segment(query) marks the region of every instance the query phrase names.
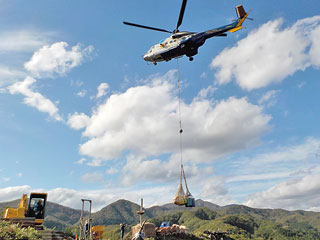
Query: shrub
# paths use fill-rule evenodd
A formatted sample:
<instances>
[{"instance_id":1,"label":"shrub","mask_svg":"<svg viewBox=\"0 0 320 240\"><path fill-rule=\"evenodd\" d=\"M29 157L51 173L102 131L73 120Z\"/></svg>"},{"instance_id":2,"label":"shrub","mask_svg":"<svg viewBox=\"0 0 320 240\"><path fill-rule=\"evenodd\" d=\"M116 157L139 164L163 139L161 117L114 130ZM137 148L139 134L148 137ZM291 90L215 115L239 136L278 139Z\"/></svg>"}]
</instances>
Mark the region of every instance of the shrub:
<instances>
[{"instance_id":1,"label":"shrub","mask_svg":"<svg viewBox=\"0 0 320 240\"><path fill-rule=\"evenodd\" d=\"M26 228L21 228L16 224L11 224L10 222L4 221L0 221L0 240L38 240L42 238L40 236L35 229L30 227Z\"/></svg>"}]
</instances>

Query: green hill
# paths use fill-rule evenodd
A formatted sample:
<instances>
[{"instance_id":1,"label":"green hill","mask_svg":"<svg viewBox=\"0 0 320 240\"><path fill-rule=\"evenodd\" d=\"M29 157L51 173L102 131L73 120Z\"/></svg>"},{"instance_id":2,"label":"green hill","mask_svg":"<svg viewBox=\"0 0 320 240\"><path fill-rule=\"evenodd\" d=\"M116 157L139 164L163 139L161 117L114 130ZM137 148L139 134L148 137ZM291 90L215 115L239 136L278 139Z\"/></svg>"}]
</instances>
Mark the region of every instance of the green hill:
<instances>
[{"instance_id":1,"label":"green hill","mask_svg":"<svg viewBox=\"0 0 320 240\"><path fill-rule=\"evenodd\" d=\"M304 211L300 210L296 211L289 211L281 209L258 209L240 205L230 205L222 207L206 201L196 200L196 207L191 209L168 204L161 206L155 206L145 209L145 214L143 217L154 223L158 226L164 221L169 221L173 224L186 225L195 235L200 236L204 231L208 230L213 232L218 230L231 232L230 239L320 239L320 213ZM125 200L119 200L108 205L97 212L92 214L93 225L106 225L115 230L114 236L117 236L118 229L117 225L123 222L130 225L134 225L139 222L139 218L136 212L141 208L138 204ZM81 211L63 206L52 202L47 202L45 225L48 229L54 227L58 230L63 230L77 224L79 220ZM18 199L10 202L0 203L0 209L7 207L16 207L19 201Z\"/></svg>"},{"instance_id":2,"label":"green hill","mask_svg":"<svg viewBox=\"0 0 320 240\"><path fill-rule=\"evenodd\" d=\"M123 223L131 224L135 224L138 223L139 218L136 212L140 209L139 205L126 200L119 200L115 202L114 202L103 208L99 211L95 213L92 214L92 218L94 226L95 225L111 225ZM148 217L153 217L148 213L146 211L145 217L150 218Z\"/></svg>"}]
</instances>

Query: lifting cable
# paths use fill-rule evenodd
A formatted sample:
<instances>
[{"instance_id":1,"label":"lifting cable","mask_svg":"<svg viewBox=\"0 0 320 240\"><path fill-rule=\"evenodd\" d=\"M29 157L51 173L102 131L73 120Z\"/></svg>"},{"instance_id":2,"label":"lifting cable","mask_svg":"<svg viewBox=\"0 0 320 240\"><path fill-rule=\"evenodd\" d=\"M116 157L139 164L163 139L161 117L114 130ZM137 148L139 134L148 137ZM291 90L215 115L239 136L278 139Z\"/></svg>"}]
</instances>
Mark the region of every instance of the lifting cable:
<instances>
[{"instance_id":1,"label":"lifting cable","mask_svg":"<svg viewBox=\"0 0 320 240\"><path fill-rule=\"evenodd\" d=\"M179 124L180 142L180 166L181 170L180 177L180 186L182 183L182 177L184 178L186 189L186 195L189 195L190 193L187 185L187 181L185 175L183 166L183 162L182 145L182 135L183 131L182 126L181 109L181 94L180 81L180 77L179 60L177 57L177 69L178 87L178 106L179 120Z\"/></svg>"},{"instance_id":2,"label":"lifting cable","mask_svg":"<svg viewBox=\"0 0 320 240\"><path fill-rule=\"evenodd\" d=\"M182 127L181 110L181 95L180 84L179 67L179 60L177 57L177 70L178 88L178 106L179 122L180 144L180 166L181 170L180 177L180 186L182 183L182 176L184 176L183 166L182 159L183 161L182 154L182 135L183 131Z\"/></svg>"},{"instance_id":3,"label":"lifting cable","mask_svg":"<svg viewBox=\"0 0 320 240\"><path fill-rule=\"evenodd\" d=\"M177 68L178 88L178 109L179 119L180 147L180 166L181 170L180 175L180 184L177 192L174 199L174 204L181 206L184 205L187 207L195 207L195 200L188 188L185 174L183 165L182 136L183 131L182 127L181 106L181 95L180 76L179 61L177 57ZM184 179L186 190L186 192L184 192L182 184L183 179Z\"/></svg>"}]
</instances>

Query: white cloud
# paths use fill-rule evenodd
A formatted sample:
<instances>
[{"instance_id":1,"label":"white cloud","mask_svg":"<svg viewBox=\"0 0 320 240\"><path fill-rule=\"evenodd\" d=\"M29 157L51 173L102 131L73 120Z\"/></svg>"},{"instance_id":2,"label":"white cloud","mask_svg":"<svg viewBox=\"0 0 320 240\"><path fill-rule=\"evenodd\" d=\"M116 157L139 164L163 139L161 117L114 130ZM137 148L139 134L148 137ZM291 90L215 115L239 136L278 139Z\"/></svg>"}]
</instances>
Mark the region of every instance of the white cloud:
<instances>
[{"instance_id":1,"label":"white cloud","mask_svg":"<svg viewBox=\"0 0 320 240\"><path fill-rule=\"evenodd\" d=\"M99 167L103 165L103 161L100 159L94 159L87 163L88 166L95 167Z\"/></svg>"},{"instance_id":2,"label":"white cloud","mask_svg":"<svg viewBox=\"0 0 320 240\"><path fill-rule=\"evenodd\" d=\"M256 156L251 160L251 164L263 165L264 166L271 163L274 164L285 163L287 164L291 162L302 162L308 160L315 159L320 152L320 140L315 138L309 137L303 143L290 146L275 148L269 153L263 153Z\"/></svg>"},{"instance_id":3,"label":"white cloud","mask_svg":"<svg viewBox=\"0 0 320 240\"><path fill-rule=\"evenodd\" d=\"M178 152L179 145L178 122L178 102L172 85L168 82L174 78L174 74L170 72L162 78L158 78L149 85L140 86L129 88L126 92L112 95L102 104L95 109L83 133L84 137L88 137L88 141L81 145L80 152L85 155L95 158L108 160L120 157L123 152L128 151L140 155L155 155ZM205 99L195 99L189 104L181 103L184 132L183 137L183 144L186 161L209 162L228 153L257 144L259 138L269 127L270 116L263 114L261 107L249 103L245 97L239 99L233 97L215 104Z\"/></svg>"},{"instance_id":4,"label":"white cloud","mask_svg":"<svg viewBox=\"0 0 320 240\"><path fill-rule=\"evenodd\" d=\"M31 187L27 185L22 186L8 187L0 189L0 202L2 202L14 200L20 198L21 198L22 194L30 192Z\"/></svg>"},{"instance_id":5,"label":"white cloud","mask_svg":"<svg viewBox=\"0 0 320 240\"><path fill-rule=\"evenodd\" d=\"M144 200L144 206L148 207L159 204L163 204L171 202L174 195L175 189L167 186L163 187L159 186L155 187L143 189L121 188L114 188L108 187L107 189L95 190L78 191L71 189L58 188L54 189L48 191L48 200L67 206L80 209L81 207L81 203L80 199L84 198L87 199L91 199L93 202L93 211L97 211L109 204L120 199L125 199L140 204L140 200L143 196Z\"/></svg>"},{"instance_id":6,"label":"white cloud","mask_svg":"<svg viewBox=\"0 0 320 240\"><path fill-rule=\"evenodd\" d=\"M31 52L46 44L52 33L48 33L42 32L35 30L16 30L12 31L2 31L0 34L0 40L1 38L0 47L0 51L3 52Z\"/></svg>"},{"instance_id":7,"label":"white cloud","mask_svg":"<svg viewBox=\"0 0 320 240\"><path fill-rule=\"evenodd\" d=\"M206 98L212 95L212 94L218 89L211 86L206 87L208 88L201 89L199 93L198 92L198 97L201 98Z\"/></svg>"},{"instance_id":8,"label":"white cloud","mask_svg":"<svg viewBox=\"0 0 320 240\"><path fill-rule=\"evenodd\" d=\"M61 116L59 115L58 111L59 111L55 104L41 94L37 92L33 91L32 86L36 81L35 79L28 76L22 82L18 82L8 87L9 92L12 94L21 94L25 96L24 101L25 104L34 107L40 111L43 112L47 113L53 118L58 121L62 121L63 120Z\"/></svg>"},{"instance_id":9,"label":"white cloud","mask_svg":"<svg viewBox=\"0 0 320 240\"><path fill-rule=\"evenodd\" d=\"M58 42L49 46L49 45L44 46L36 52L34 53L32 57L29 61L24 64L25 68L35 76L39 78L44 77L52 77L56 74L63 75L69 71L73 68L78 66L91 54L93 50L93 46L89 46L83 49L79 44L72 47L71 50L67 50L68 44L65 42Z\"/></svg>"},{"instance_id":10,"label":"white cloud","mask_svg":"<svg viewBox=\"0 0 320 240\"><path fill-rule=\"evenodd\" d=\"M0 202L9 201L21 198L23 193L29 194L31 192L48 192L48 201L54 202L65 206L77 209L81 209L81 199L91 199L93 202L93 211L97 211L109 204L120 199L125 199L140 204L140 198L144 197L144 205L148 207L159 204L163 204L171 202L176 189L169 186L161 186L141 189L125 188L115 188L109 187L105 189L93 190L78 190L62 188L49 189L34 189L26 185L24 186L19 186L4 188L0 189Z\"/></svg>"},{"instance_id":11,"label":"white cloud","mask_svg":"<svg viewBox=\"0 0 320 240\"><path fill-rule=\"evenodd\" d=\"M82 158L79 160L74 162L74 163L79 164L83 164L87 159L86 158Z\"/></svg>"},{"instance_id":12,"label":"white cloud","mask_svg":"<svg viewBox=\"0 0 320 240\"><path fill-rule=\"evenodd\" d=\"M241 195L237 199L241 201L254 193L265 191L273 186L285 181L288 182L303 176L310 175L314 169L319 164L320 144L320 140L315 138L310 137L299 143L292 143L285 146L270 146L270 150L251 156L245 153L245 157L230 160L225 162L228 167L228 177L226 177L226 181L229 188L230 195L234 197L237 195ZM291 206L284 203L283 207L288 208ZM261 207L263 207L263 199L261 200ZM269 207L266 204L264 207ZM249 198L253 199L254 197ZM308 207L303 208L307 209Z\"/></svg>"},{"instance_id":13,"label":"white cloud","mask_svg":"<svg viewBox=\"0 0 320 240\"><path fill-rule=\"evenodd\" d=\"M169 183L174 182L179 179L180 173L180 155L176 154L172 156L168 161L162 161L159 159L155 159L147 160L142 157L137 156L130 154L127 158L126 165L122 169L121 183L125 185L125 186L129 186L140 181L146 182L161 183ZM184 171L189 181L199 176L207 175L213 172L208 172L197 169L199 168L194 164L192 165L185 162L184 167Z\"/></svg>"},{"instance_id":14,"label":"white cloud","mask_svg":"<svg viewBox=\"0 0 320 240\"><path fill-rule=\"evenodd\" d=\"M270 84L280 82L285 78L300 70L304 70L308 67L312 66L316 67L320 67L320 44L318 40L320 35L320 16L315 16L311 18L306 18L298 21L292 26L285 29L281 29L282 19L267 22L256 30L252 32L245 38L239 41L236 46L222 51L219 55L214 58L210 66L217 69L216 77L219 84L224 84L229 82L234 78L241 88L248 90L264 87Z\"/></svg>"},{"instance_id":15,"label":"white cloud","mask_svg":"<svg viewBox=\"0 0 320 240\"><path fill-rule=\"evenodd\" d=\"M114 167L110 167L107 171L106 169L106 173L110 175L113 175L119 173L119 169L118 169Z\"/></svg>"},{"instance_id":16,"label":"white cloud","mask_svg":"<svg viewBox=\"0 0 320 240\"><path fill-rule=\"evenodd\" d=\"M276 183L283 179L287 180L288 179L310 173L309 169L311 169L318 164L318 160L320 152L320 140L315 138L310 137L303 142L298 144L294 144L279 147L273 146L269 151L250 157L241 158L229 164L229 169L233 169L233 175L228 178L227 182L243 182L240 184L247 184L243 181L250 182L264 180L267 186L271 180L276 180Z\"/></svg>"},{"instance_id":17,"label":"white cloud","mask_svg":"<svg viewBox=\"0 0 320 240\"><path fill-rule=\"evenodd\" d=\"M26 75L24 72L10 68L6 66L0 65L0 87L5 86L9 85L7 84L13 84L11 83L15 82L20 79L25 77Z\"/></svg>"},{"instance_id":18,"label":"white cloud","mask_svg":"<svg viewBox=\"0 0 320 240\"><path fill-rule=\"evenodd\" d=\"M215 176L217 177L213 177L206 179L205 183L202 188L202 190L200 194L200 197L205 199L210 198L212 198L218 196L226 195L228 192L228 191L225 187L225 177L219 176Z\"/></svg>"},{"instance_id":19,"label":"white cloud","mask_svg":"<svg viewBox=\"0 0 320 240\"><path fill-rule=\"evenodd\" d=\"M99 98L106 95L109 88L109 87L108 83L102 83L98 86L97 91L98 91L96 97L97 98Z\"/></svg>"},{"instance_id":20,"label":"white cloud","mask_svg":"<svg viewBox=\"0 0 320 240\"><path fill-rule=\"evenodd\" d=\"M81 178L81 179L83 182L92 183L96 183L100 182L100 183L104 181L104 174L99 172L92 172L94 173L90 173L84 174Z\"/></svg>"},{"instance_id":21,"label":"white cloud","mask_svg":"<svg viewBox=\"0 0 320 240\"><path fill-rule=\"evenodd\" d=\"M77 130L81 129L87 126L90 120L90 119L87 115L83 113L79 113L75 112L74 114L68 116L68 122L67 122L70 127Z\"/></svg>"},{"instance_id":22,"label":"white cloud","mask_svg":"<svg viewBox=\"0 0 320 240\"><path fill-rule=\"evenodd\" d=\"M200 78L207 78L207 76L206 72L203 72L200 76Z\"/></svg>"},{"instance_id":23,"label":"white cloud","mask_svg":"<svg viewBox=\"0 0 320 240\"><path fill-rule=\"evenodd\" d=\"M71 80L70 85L73 86L80 87L84 85L84 82L83 82L79 80Z\"/></svg>"},{"instance_id":24,"label":"white cloud","mask_svg":"<svg viewBox=\"0 0 320 240\"><path fill-rule=\"evenodd\" d=\"M253 174L241 175L233 177L228 178L227 182L236 182L251 181L249 182L260 180L269 180L273 179L286 178L290 176L291 176L292 172L273 172L271 173L267 173Z\"/></svg>"},{"instance_id":25,"label":"white cloud","mask_svg":"<svg viewBox=\"0 0 320 240\"><path fill-rule=\"evenodd\" d=\"M295 209L319 209L320 205L320 168L319 166L313 169L312 173L301 178L299 178L280 183L269 189L263 192L255 194L248 199L245 204L251 207L274 208L283 208L292 210Z\"/></svg>"},{"instance_id":26,"label":"white cloud","mask_svg":"<svg viewBox=\"0 0 320 240\"><path fill-rule=\"evenodd\" d=\"M79 91L76 95L80 97L85 97L85 96L87 92L87 91L83 89L84 90Z\"/></svg>"},{"instance_id":27,"label":"white cloud","mask_svg":"<svg viewBox=\"0 0 320 240\"><path fill-rule=\"evenodd\" d=\"M311 59L312 64L313 64L319 67L320 65L320 45L319 41L320 35L320 28L318 25L317 28L311 32L311 38L312 44L309 52Z\"/></svg>"},{"instance_id":28,"label":"white cloud","mask_svg":"<svg viewBox=\"0 0 320 240\"><path fill-rule=\"evenodd\" d=\"M280 92L276 90L271 90L267 92L262 96L261 97L258 101L258 102L260 105L263 104L267 105L269 107L275 104L276 102L276 95Z\"/></svg>"}]
</instances>

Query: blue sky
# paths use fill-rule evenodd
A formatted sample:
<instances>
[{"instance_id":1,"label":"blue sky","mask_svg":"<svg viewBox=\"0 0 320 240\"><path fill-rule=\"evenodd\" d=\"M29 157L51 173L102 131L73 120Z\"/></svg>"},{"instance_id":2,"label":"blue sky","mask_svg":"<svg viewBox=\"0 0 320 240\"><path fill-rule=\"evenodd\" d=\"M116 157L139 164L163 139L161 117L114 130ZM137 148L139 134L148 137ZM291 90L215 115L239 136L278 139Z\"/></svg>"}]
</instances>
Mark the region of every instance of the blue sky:
<instances>
[{"instance_id":1,"label":"blue sky","mask_svg":"<svg viewBox=\"0 0 320 240\"><path fill-rule=\"evenodd\" d=\"M147 205L170 203L175 193L179 180L179 143L177 109L177 60L154 65L145 63L141 56L153 45L168 37L166 33L151 31L123 25L122 20L172 30L176 27L181 1L72 1L2 1L0 7L0 200L4 201L19 197L23 192L44 191L49 192L49 200L75 208L79 207L81 198L92 198L95 210L122 197L137 202L143 196ZM234 7L242 3L246 10L254 9L249 15L255 20L244 22L245 28L228 36L209 39L190 63L186 57L179 59L182 88L183 157L190 190L196 197L221 205L236 203L256 207L320 210L319 160L320 156L319 107L320 28L319 1L254 1L201 1L189 0L180 30L202 31L228 24L236 17Z\"/></svg>"}]
</instances>

